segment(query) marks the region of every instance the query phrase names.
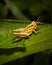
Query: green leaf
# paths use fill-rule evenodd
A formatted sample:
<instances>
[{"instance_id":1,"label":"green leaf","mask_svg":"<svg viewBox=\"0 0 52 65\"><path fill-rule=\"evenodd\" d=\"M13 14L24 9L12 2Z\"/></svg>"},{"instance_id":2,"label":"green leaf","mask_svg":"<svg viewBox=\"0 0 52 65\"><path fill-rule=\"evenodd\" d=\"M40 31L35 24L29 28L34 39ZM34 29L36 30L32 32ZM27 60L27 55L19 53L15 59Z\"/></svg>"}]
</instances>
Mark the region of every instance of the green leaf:
<instances>
[{"instance_id":1,"label":"green leaf","mask_svg":"<svg viewBox=\"0 0 52 65\"><path fill-rule=\"evenodd\" d=\"M0 65L1 65L5 63L13 60L18 59L25 56L35 53L39 53L38 52L50 49L52 49L52 24L46 24L38 25L38 30L37 34L34 34L34 33L27 39L23 39L17 42L15 42L14 36L12 34L12 30L19 28L20 28L24 27L28 25L28 23L21 23L23 22L19 23L15 22L16 21L12 22L14 21L6 22L7 21L3 22L5 20L1 21L0 22Z\"/></svg>"}]
</instances>

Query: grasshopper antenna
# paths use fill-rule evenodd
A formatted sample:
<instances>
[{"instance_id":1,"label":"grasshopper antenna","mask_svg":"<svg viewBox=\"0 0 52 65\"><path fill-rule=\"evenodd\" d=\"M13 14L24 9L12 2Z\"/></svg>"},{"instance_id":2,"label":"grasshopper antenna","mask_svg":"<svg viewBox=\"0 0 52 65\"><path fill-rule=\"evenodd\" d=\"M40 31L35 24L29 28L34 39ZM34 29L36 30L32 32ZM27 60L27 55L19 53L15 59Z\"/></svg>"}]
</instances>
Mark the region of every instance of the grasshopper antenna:
<instances>
[{"instance_id":1,"label":"grasshopper antenna","mask_svg":"<svg viewBox=\"0 0 52 65\"><path fill-rule=\"evenodd\" d=\"M41 19L40 18L42 17L37 17L39 18L35 21L39 22L38 21L40 22Z\"/></svg>"},{"instance_id":2,"label":"grasshopper antenna","mask_svg":"<svg viewBox=\"0 0 52 65\"><path fill-rule=\"evenodd\" d=\"M37 24L45 24L42 22L40 22L41 18L40 20L41 17L41 16L36 20Z\"/></svg>"}]
</instances>

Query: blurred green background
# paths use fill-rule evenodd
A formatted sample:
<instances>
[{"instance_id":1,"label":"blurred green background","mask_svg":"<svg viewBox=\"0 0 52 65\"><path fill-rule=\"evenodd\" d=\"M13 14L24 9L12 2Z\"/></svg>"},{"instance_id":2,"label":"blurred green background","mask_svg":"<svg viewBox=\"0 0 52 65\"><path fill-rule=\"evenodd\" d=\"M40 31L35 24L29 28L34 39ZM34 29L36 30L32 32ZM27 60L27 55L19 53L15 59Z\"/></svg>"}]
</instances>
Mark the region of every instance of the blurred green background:
<instances>
[{"instance_id":1,"label":"blurred green background","mask_svg":"<svg viewBox=\"0 0 52 65\"><path fill-rule=\"evenodd\" d=\"M45 23L49 23L49 24L52 23L52 21L51 21L51 4L50 5L51 1L50 0L0 0L0 20L2 19L4 19L3 22L2 21L0 21L0 30L1 30L1 33L4 30L6 32L6 29L7 31L11 31L11 29L13 29L13 26L14 26L14 28L17 28L18 25L19 24L19 28L20 28L20 25L21 25L21 27L22 27L26 25L26 23L24 24L22 23L22 24L20 24L19 23L17 24L15 23L15 24L9 22L9 23L4 22L5 19L12 19L12 20L21 20L21 21L32 21L32 20L35 20L36 21L38 17L40 17L40 21ZM17 59L14 59L15 58L15 54L14 54L14 58L11 59L12 60L13 59L13 61L10 61L10 62L7 61L8 59L7 58L9 58L9 61L11 57L13 57L11 53L11 55L10 58L9 58L9 56L6 55L6 59L5 59L5 55L2 56L0 56L2 58L0 62L0 64L2 64L2 62L1 62L3 60L3 63L5 63L5 64L2 65L51 65L49 64L49 60L50 60L52 54L52 50L49 50L49 49L44 51L46 51L38 52L38 53L34 53L27 56L20 58L19 59L17 58ZM3 40L2 39L7 38L7 36L4 37L4 38L1 39L2 36L1 36L2 34L0 34L0 39L2 40L0 42L3 42ZM49 25L48 27L49 31L48 31L48 34L50 34L51 35L49 31L50 31L51 26ZM11 40L11 39L8 39L7 41L4 41L3 46L5 48L4 46L6 45L4 43ZM12 46L13 45L13 47L15 47L15 44L14 45L13 44L8 45L8 48L11 45ZM6 35L8 34L9 35L8 38L10 38L10 35L9 34L11 34L11 33L6 33ZM44 27L44 25L42 26L43 29L46 28L47 25ZM3 49L0 49L0 51L2 55L2 51L1 50L3 50ZM4 27L2 27L2 25L5 26L5 28ZM3 51L5 53L6 51ZM27 52L27 55L29 52ZM7 25L9 26L7 27ZM2 30L2 28L4 29ZM5 62L7 62L6 64ZM41 30L44 31L44 30ZM7 43L6 46L7 46ZM12 26L12 25L14 25ZM49 27L50 26L50 28ZM50 39L52 38L52 37ZM28 42L28 40L27 41ZM4 49L4 50L6 50ZM19 55L19 56L21 56ZM5 61L4 60L5 59ZM5 25L6 25L6 26ZM15 26L16 26L16 27ZM41 27L41 26L40 26ZM11 28L10 27L11 27ZM8 30L7 29L8 29ZM46 29L47 30L47 29ZM44 33L44 32L43 32ZM47 33L47 32L46 32ZM48 37L49 37L49 36ZM36 38L36 37L35 37ZM38 37L37 37L38 38ZM47 39L48 40L48 39ZM11 42L10 42L11 43ZM20 43L20 42L19 42ZM44 42L43 42L44 43ZM45 42L46 43L46 42ZM52 43L52 42L51 42ZM8 43L9 44L9 43ZM1 46L2 47L2 46ZM10 49L9 49L10 50ZM22 55L23 56L23 55ZM3 59L4 58L4 59ZM7 59L7 60L6 60Z\"/></svg>"},{"instance_id":2,"label":"blurred green background","mask_svg":"<svg viewBox=\"0 0 52 65\"><path fill-rule=\"evenodd\" d=\"M41 20L39 21L45 22L49 22L50 24L51 20L51 1L49 0L0 0L0 19L4 19L2 18L7 19L13 19L26 20L35 20L39 17L41 17Z\"/></svg>"}]
</instances>

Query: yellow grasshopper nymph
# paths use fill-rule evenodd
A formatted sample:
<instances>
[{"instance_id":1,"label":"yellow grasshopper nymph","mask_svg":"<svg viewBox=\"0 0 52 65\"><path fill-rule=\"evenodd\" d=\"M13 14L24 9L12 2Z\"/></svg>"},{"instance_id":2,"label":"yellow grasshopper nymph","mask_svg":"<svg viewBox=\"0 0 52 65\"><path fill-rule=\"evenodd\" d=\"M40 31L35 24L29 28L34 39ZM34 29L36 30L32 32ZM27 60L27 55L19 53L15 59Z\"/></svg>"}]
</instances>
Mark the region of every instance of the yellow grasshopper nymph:
<instances>
[{"instance_id":1,"label":"yellow grasshopper nymph","mask_svg":"<svg viewBox=\"0 0 52 65\"><path fill-rule=\"evenodd\" d=\"M37 24L40 22L32 21L31 23L24 28L20 28L20 29L13 30L13 35L16 36L16 41L20 40L21 38L25 38L30 36L33 32L37 33L36 28L37 30Z\"/></svg>"}]
</instances>

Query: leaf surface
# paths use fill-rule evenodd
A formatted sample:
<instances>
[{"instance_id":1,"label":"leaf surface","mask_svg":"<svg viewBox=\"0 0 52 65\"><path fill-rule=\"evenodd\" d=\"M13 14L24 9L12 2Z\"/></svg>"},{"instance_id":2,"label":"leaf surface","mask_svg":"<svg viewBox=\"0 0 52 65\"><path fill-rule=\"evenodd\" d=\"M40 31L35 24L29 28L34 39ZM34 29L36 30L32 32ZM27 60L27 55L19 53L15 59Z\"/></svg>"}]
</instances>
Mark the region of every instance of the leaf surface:
<instances>
[{"instance_id":1,"label":"leaf surface","mask_svg":"<svg viewBox=\"0 0 52 65\"><path fill-rule=\"evenodd\" d=\"M0 20L0 65L13 60L18 59L25 56L35 53L37 53L41 51L47 50L48 49L52 49L52 24L48 24L40 25L38 27L38 33L36 34L33 33L28 39L23 39L17 42L14 41L14 36L12 34L12 30L19 28L22 28L28 25L28 23L22 23L8 22L1 22Z\"/></svg>"}]
</instances>

